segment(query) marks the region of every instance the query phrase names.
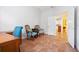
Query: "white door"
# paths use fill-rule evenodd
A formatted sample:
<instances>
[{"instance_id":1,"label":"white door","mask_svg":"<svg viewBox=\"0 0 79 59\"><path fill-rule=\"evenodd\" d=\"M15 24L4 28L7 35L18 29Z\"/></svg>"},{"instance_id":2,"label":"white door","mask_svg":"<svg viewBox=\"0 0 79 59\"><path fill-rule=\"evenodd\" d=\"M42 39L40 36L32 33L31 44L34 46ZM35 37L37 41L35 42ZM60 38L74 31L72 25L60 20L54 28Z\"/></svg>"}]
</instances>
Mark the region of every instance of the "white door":
<instances>
[{"instance_id":1,"label":"white door","mask_svg":"<svg viewBox=\"0 0 79 59\"><path fill-rule=\"evenodd\" d=\"M48 35L56 35L56 19L53 17L48 17Z\"/></svg>"}]
</instances>

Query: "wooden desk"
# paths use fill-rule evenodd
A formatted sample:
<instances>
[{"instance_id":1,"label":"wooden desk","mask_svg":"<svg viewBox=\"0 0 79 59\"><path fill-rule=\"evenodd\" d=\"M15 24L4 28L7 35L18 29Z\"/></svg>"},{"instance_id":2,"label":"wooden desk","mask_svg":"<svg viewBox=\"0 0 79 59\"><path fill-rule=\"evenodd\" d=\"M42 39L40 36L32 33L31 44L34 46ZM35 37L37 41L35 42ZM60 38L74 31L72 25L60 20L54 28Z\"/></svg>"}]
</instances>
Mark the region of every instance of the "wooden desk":
<instances>
[{"instance_id":1,"label":"wooden desk","mask_svg":"<svg viewBox=\"0 0 79 59\"><path fill-rule=\"evenodd\" d=\"M15 37L12 35L5 33L0 33L0 52L15 52L20 50L20 40L16 37Z\"/></svg>"}]
</instances>

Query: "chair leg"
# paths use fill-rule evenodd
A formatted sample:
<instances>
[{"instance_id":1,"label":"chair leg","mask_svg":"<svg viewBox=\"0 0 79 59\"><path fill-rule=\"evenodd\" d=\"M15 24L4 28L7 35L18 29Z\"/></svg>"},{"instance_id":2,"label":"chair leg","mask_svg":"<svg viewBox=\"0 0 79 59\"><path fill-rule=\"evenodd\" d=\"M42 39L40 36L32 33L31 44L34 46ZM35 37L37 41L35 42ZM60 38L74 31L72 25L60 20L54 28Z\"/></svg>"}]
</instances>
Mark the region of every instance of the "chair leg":
<instances>
[{"instance_id":1,"label":"chair leg","mask_svg":"<svg viewBox=\"0 0 79 59\"><path fill-rule=\"evenodd\" d=\"M32 37L28 35L27 38L27 40L30 40L31 38Z\"/></svg>"},{"instance_id":2,"label":"chair leg","mask_svg":"<svg viewBox=\"0 0 79 59\"><path fill-rule=\"evenodd\" d=\"M21 52L20 48L19 47L19 52Z\"/></svg>"}]
</instances>

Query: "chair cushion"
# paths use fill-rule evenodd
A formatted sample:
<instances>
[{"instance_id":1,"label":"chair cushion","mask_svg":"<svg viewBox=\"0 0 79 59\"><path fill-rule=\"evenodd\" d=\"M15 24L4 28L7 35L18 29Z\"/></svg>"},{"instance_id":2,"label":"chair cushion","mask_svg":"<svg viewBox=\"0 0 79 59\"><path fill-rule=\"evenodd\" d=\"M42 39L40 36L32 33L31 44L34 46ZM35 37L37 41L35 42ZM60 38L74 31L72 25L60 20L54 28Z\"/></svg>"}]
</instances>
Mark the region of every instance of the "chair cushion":
<instances>
[{"instance_id":1,"label":"chair cushion","mask_svg":"<svg viewBox=\"0 0 79 59\"><path fill-rule=\"evenodd\" d=\"M13 35L16 37L20 37L21 35L21 34L23 27L21 26L16 26L13 32Z\"/></svg>"},{"instance_id":2,"label":"chair cushion","mask_svg":"<svg viewBox=\"0 0 79 59\"><path fill-rule=\"evenodd\" d=\"M32 36L38 35L37 34L37 32L32 32Z\"/></svg>"}]
</instances>

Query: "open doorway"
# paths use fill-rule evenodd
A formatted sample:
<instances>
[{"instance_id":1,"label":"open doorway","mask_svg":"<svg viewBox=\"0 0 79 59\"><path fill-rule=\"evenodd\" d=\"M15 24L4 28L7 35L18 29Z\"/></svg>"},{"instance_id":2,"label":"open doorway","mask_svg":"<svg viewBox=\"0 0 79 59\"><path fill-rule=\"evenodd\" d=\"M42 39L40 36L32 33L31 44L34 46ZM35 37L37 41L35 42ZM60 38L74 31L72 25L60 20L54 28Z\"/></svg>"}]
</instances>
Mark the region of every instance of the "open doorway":
<instances>
[{"instance_id":1,"label":"open doorway","mask_svg":"<svg viewBox=\"0 0 79 59\"><path fill-rule=\"evenodd\" d=\"M56 18L56 31L57 37L62 39L66 42L68 42L67 31L68 33L67 29L68 31L67 26L68 28L67 21L67 15L63 15Z\"/></svg>"}]
</instances>

